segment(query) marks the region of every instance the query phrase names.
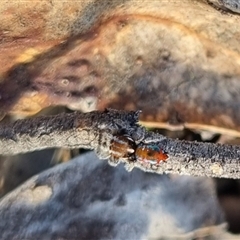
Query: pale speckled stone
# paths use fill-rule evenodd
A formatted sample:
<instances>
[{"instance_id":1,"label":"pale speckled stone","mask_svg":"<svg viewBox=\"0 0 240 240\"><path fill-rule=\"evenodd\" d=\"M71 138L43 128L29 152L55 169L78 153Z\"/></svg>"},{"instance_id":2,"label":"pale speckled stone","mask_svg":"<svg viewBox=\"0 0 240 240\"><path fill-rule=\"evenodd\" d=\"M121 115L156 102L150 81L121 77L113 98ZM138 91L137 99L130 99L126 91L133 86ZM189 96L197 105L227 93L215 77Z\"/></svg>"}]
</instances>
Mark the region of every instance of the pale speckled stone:
<instances>
[{"instance_id":1,"label":"pale speckled stone","mask_svg":"<svg viewBox=\"0 0 240 240\"><path fill-rule=\"evenodd\" d=\"M222 230L223 216L217 200L212 180L208 178L170 176L145 173L136 169L129 173L122 165L114 168L108 165L106 161L98 160L94 153L87 153L81 157L48 170L34 177L2 199L0 203L0 225L1 239L111 239L135 239L158 238L169 236L195 236L197 230L203 227L207 227L210 235L217 238Z\"/></svg>"}]
</instances>

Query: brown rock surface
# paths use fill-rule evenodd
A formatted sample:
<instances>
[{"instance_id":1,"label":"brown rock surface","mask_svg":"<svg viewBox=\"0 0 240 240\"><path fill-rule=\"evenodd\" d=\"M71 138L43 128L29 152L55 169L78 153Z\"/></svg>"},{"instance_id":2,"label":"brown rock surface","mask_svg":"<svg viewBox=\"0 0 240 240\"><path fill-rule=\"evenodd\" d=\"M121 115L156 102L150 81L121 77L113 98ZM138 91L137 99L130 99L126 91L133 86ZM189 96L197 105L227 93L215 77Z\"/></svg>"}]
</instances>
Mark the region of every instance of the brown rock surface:
<instances>
[{"instance_id":1,"label":"brown rock surface","mask_svg":"<svg viewBox=\"0 0 240 240\"><path fill-rule=\"evenodd\" d=\"M19 116L31 115L50 105L65 105L71 108L86 111L108 107L131 109L139 109L143 111L142 120L165 127L169 123L208 130L214 128L214 132L222 132L232 135L239 135L240 123L239 107L240 47L239 43L240 37L240 16L229 13L224 15L202 0L196 1L187 0L181 1L146 1L121 0L109 1L73 1L63 2L62 1L33 1L29 4L19 1L1 3L0 12L1 49L0 70L1 77L0 90L0 108L2 116L7 113Z\"/></svg>"}]
</instances>

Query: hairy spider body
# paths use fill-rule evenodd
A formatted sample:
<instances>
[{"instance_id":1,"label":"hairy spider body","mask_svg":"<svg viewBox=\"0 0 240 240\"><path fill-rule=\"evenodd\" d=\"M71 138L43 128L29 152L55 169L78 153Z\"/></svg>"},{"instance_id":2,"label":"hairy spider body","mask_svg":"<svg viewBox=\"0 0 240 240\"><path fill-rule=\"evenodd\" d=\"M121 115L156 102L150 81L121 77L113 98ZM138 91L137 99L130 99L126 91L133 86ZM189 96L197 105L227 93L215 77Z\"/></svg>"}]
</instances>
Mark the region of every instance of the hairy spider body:
<instances>
[{"instance_id":1,"label":"hairy spider body","mask_svg":"<svg viewBox=\"0 0 240 240\"><path fill-rule=\"evenodd\" d=\"M113 139L112 139L110 148L111 156L112 159L116 160L121 159L119 158L126 159L132 161L136 161L135 156L136 144L135 142L130 136L126 135L114 135Z\"/></svg>"},{"instance_id":2,"label":"hairy spider body","mask_svg":"<svg viewBox=\"0 0 240 240\"><path fill-rule=\"evenodd\" d=\"M168 155L161 149L155 144L147 144L142 142L138 144L136 144L134 140L129 136L125 134L126 135L122 135L121 134L117 135L114 135L114 136L111 142L110 150L111 154L111 158L114 160L125 159L131 161L138 161L144 163L148 163L152 165L159 165L161 161L166 161L168 157Z\"/></svg>"}]
</instances>

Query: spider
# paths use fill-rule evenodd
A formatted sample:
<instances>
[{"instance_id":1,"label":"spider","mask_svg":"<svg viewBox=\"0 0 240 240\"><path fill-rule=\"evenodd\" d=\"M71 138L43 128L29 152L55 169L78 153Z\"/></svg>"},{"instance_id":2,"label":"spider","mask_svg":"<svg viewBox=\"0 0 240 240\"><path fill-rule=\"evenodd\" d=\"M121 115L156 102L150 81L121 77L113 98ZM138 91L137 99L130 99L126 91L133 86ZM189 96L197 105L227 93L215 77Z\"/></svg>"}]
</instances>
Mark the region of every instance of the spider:
<instances>
[{"instance_id":1,"label":"spider","mask_svg":"<svg viewBox=\"0 0 240 240\"><path fill-rule=\"evenodd\" d=\"M145 163L148 163L152 165L159 165L161 161L166 161L168 157L167 153L164 152L158 145L154 144L148 144L141 142L137 145L135 142L129 135L125 134L115 134L111 142L110 150L111 154L111 158L114 160L117 160L121 158L130 161L137 161Z\"/></svg>"}]
</instances>

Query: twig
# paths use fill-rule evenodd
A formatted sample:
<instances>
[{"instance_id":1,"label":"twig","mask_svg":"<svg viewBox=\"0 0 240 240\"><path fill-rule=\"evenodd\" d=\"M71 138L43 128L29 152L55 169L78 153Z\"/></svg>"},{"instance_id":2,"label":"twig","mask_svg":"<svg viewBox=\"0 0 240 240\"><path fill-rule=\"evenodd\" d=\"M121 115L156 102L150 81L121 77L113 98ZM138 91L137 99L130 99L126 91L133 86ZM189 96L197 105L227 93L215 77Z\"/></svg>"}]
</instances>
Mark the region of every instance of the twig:
<instances>
[{"instance_id":1,"label":"twig","mask_svg":"<svg viewBox=\"0 0 240 240\"><path fill-rule=\"evenodd\" d=\"M109 157L109 150L111 138L114 133L123 129L131 132L139 126L136 123L138 119L138 112L128 112L111 110L107 110L103 112L94 111L86 114L77 112L68 114L65 113L53 116L43 116L30 119L19 120L12 124L4 125L0 126L0 155L11 155L43 149L57 147L72 148L81 148L94 149L103 158Z\"/></svg>"},{"instance_id":2,"label":"twig","mask_svg":"<svg viewBox=\"0 0 240 240\"><path fill-rule=\"evenodd\" d=\"M108 163L116 165L124 161L128 170L132 170L133 167L137 167L145 171L159 173L167 173L215 177L236 178L240 178L240 146L223 145L210 143L183 141L171 139L156 133L150 132L137 124L139 112L128 112L112 110L101 112L62 114L55 116L50 116L40 117L33 119L19 120L10 125L0 126L0 154L5 155L10 155L47 148L55 147L74 148L83 148L94 149L100 158L110 158ZM146 161L140 161L138 156L134 162L133 159L122 158L116 159L111 158L111 144L116 134L125 136L126 134L135 142L136 146L147 146L156 147L167 154L167 159L156 164Z\"/></svg>"}]
</instances>

